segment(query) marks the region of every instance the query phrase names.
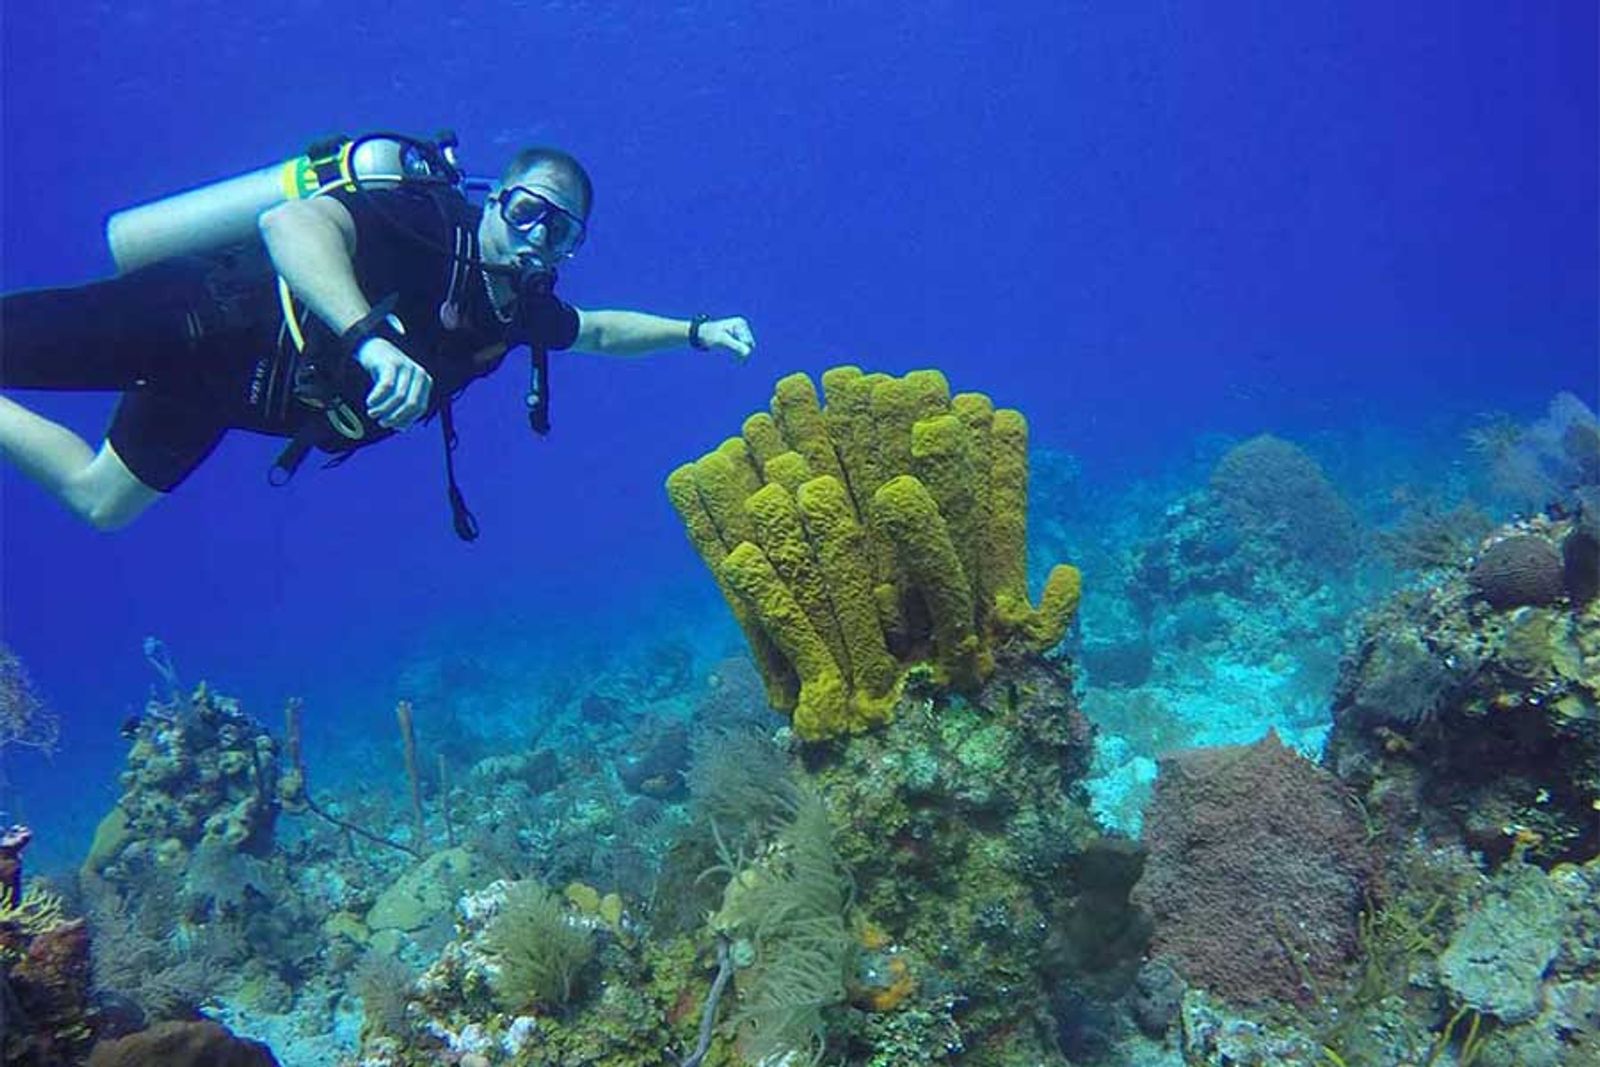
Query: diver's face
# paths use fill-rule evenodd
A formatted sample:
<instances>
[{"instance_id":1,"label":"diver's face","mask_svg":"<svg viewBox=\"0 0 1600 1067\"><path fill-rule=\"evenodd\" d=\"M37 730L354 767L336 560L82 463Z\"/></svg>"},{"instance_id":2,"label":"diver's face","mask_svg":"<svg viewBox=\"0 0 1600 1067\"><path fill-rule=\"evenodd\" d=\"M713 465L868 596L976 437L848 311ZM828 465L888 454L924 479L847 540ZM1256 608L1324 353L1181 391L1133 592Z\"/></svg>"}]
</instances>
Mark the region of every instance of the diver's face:
<instances>
[{"instance_id":1,"label":"diver's face","mask_svg":"<svg viewBox=\"0 0 1600 1067\"><path fill-rule=\"evenodd\" d=\"M564 169L546 164L538 164L496 190L487 203L479 231L483 258L489 263L553 268L576 249L576 242L581 242L585 207L581 188Z\"/></svg>"}]
</instances>

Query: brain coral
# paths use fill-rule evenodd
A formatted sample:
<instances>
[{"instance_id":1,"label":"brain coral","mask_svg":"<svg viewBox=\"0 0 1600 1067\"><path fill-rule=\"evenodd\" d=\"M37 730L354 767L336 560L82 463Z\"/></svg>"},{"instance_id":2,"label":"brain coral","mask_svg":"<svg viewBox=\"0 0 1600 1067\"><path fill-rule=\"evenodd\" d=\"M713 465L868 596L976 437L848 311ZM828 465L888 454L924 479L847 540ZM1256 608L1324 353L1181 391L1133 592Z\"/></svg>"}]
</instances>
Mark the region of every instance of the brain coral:
<instances>
[{"instance_id":1,"label":"brain coral","mask_svg":"<svg viewBox=\"0 0 1600 1067\"><path fill-rule=\"evenodd\" d=\"M1472 571L1471 578L1474 587L1492 607L1500 610L1521 606L1553 603L1562 596L1564 584L1564 566L1561 554L1549 540L1533 534L1515 534L1496 541L1482 553Z\"/></svg>"},{"instance_id":2,"label":"brain coral","mask_svg":"<svg viewBox=\"0 0 1600 1067\"><path fill-rule=\"evenodd\" d=\"M1353 512L1328 480L1319 465L1297 445L1265 433L1235 446L1219 460L1211 475L1210 486L1240 530L1248 536L1272 544L1289 557L1314 566L1344 567L1359 554L1359 529Z\"/></svg>"}]
</instances>

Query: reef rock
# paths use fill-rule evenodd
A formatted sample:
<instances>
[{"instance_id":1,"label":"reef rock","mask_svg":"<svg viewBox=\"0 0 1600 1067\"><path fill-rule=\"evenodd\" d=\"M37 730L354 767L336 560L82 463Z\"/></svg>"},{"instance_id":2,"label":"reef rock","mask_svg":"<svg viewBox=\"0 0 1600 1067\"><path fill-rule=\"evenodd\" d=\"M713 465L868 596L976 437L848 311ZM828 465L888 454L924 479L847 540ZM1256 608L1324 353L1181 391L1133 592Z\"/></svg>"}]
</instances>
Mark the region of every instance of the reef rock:
<instances>
[{"instance_id":1,"label":"reef rock","mask_svg":"<svg viewBox=\"0 0 1600 1067\"><path fill-rule=\"evenodd\" d=\"M1508 870L1491 893L1472 910L1441 957L1439 970L1444 986L1464 1005L1510 1024L1533 1019L1541 1007L1541 981L1560 948L1565 909L1560 895L1536 867Z\"/></svg>"},{"instance_id":2,"label":"reef rock","mask_svg":"<svg viewBox=\"0 0 1600 1067\"><path fill-rule=\"evenodd\" d=\"M416 931L441 917L450 915L457 898L465 888L488 881L488 873L470 851L457 847L436 853L408 872L378 896L366 917L367 927L374 932L384 930Z\"/></svg>"}]
</instances>

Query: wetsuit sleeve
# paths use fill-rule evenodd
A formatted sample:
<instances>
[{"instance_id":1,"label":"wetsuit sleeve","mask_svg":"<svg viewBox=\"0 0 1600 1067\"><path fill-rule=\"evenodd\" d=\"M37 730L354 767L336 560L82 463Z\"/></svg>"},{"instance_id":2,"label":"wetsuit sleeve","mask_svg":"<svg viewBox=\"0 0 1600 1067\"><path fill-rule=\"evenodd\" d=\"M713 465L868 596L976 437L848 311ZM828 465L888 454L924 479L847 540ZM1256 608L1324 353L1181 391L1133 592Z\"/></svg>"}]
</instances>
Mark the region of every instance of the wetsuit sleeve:
<instances>
[{"instance_id":1,"label":"wetsuit sleeve","mask_svg":"<svg viewBox=\"0 0 1600 1067\"><path fill-rule=\"evenodd\" d=\"M555 351L568 349L575 343L579 330L579 319L577 310L552 293L538 296L527 310L527 317L530 339L548 350Z\"/></svg>"}]
</instances>

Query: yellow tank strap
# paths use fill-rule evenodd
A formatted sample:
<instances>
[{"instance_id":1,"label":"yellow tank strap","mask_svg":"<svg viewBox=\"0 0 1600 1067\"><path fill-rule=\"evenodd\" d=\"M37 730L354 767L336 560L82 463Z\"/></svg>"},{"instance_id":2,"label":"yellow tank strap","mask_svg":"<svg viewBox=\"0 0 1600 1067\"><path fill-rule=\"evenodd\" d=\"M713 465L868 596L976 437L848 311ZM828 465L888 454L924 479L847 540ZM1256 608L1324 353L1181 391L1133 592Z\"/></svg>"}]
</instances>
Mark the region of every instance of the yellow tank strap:
<instances>
[{"instance_id":1,"label":"yellow tank strap","mask_svg":"<svg viewBox=\"0 0 1600 1067\"><path fill-rule=\"evenodd\" d=\"M341 149L339 155L339 173L346 189L353 191L358 188L356 177L353 172L352 159L352 152L356 145L356 141L352 140L346 142Z\"/></svg>"},{"instance_id":2,"label":"yellow tank strap","mask_svg":"<svg viewBox=\"0 0 1600 1067\"><path fill-rule=\"evenodd\" d=\"M285 325L288 330L297 350L303 352L306 346L304 335L300 325L294 304L294 298L287 282L282 276L278 276L277 283L280 305L283 311Z\"/></svg>"},{"instance_id":3,"label":"yellow tank strap","mask_svg":"<svg viewBox=\"0 0 1600 1067\"><path fill-rule=\"evenodd\" d=\"M302 162L305 157L299 157L284 162L279 171L281 190L286 201L292 201L300 198L299 185L299 175Z\"/></svg>"},{"instance_id":4,"label":"yellow tank strap","mask_svg":"<svg viewBox=\"0 0 1600 1067\"><path fill-rule=\"evenodd\" d=\"M325 418L336 431L348 439L359 440L365 436L365 428L356 412L341 398L335 397L332 404L321 404L302 397L302 401L316 407L322 407ZM280 275L277 279L280 304L283 310L285 325L298 351L304 351L306 343L296 312L293 295L287 282Z\"/></svg>"},{"instance_id":5,"label":"yellow tank strap","mask_svg":"<svg viewBox=\"0 0 1600 1067\"><path fill-rule=\"evenodd\" d=\"M314 161L307 156L300 156L285 162L280 171L280 182L284 198L290 201L303 199L315 192L317 187L317 181Z\"/></svg>"}]
</instances>

